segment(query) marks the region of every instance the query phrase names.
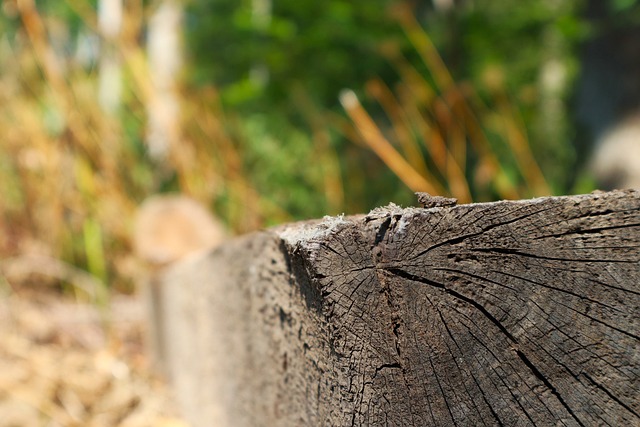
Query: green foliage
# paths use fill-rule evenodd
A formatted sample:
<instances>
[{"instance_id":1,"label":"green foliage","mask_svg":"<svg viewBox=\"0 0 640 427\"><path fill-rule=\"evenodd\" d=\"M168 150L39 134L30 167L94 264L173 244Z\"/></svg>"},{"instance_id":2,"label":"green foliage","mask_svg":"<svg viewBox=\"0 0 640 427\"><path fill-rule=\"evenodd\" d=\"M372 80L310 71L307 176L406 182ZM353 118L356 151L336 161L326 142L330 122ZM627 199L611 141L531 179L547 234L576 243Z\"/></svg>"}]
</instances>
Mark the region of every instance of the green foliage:
<instances>
[{"instance_id":1,"label":"green foliage","mask_svg":"<svg viewBox=\"0 0 640 427\"><path fill-rule=\"evenodd\" d=\"M94 2L39 0L35 11L25 2L4 2L0 23L0 124L5 133L0 145L0 234L17 238L0 240L0 253L13 255L23 249L15 241L35 240L48 248L46 252L80 266L100 279L121 281L128 273L130 221L137 204L151 192L182 191L207 204L238 233L277 223L341 213L360 213L392 201L405 205L415 204L411 185L389 165L396 151L422 183L427 182L439 192L461 195L462 201L537 195L549 191L536 166L536 159L555 193L567 192L567 178L574 168L565 100L577 67L573 54L577 42L589 31L577 13L581 0L515 2L504 0L462 2L450 11L436 11L430 2L394 0L302 2L298 0L272 0L273 11L256 15L252 9L259 0L190 0L186 23L189 62L188 83L181 88L181 140L162 163L149 158L144 141L146 105L150 99L142 22L157 2L124 2L129 11L125 34L116 47L123 62L124 96L120 113L108 116L96 104L96 69L89 70L71 60L77 34L95 30ZM363 104L347 116L337 101L342 88L353 89ZM545 80L544 66L561 69L561 84L551 90ZM620 0L610 3L622 15L634 17L637 1ZM376 130L387 145L362 137L362 130ZM409 27L402 14L416 20L417 28ZM41 20L42 26L23 25Z\"/></svg>"},{"instance_id":2,"label":"green foliage","mask_svg":"<svg viewBox=\"0 0 640 427\"><path fill-rule=\"evenodd\" d=\"M355 2L344 0L332 0L320 2L302 2L295 0L274 0L272 16L263 23L252 15L251 3L228 0L209 1L197 0L190 4L187 22L190 51L195 65L192 74L195 81L213 83L222 89L223 99L237 106L250 103L261 111L266 111L268 107L291 112L295 110L289 95L294 84L302 86L316 102L324 106L337 106L337 95L342 88L358 86L367 79L384 72L386 66L377 52L380 43L400 31L386 16L391 0L373 0L366 2ZM268 84L262 86L258 75L263 70L268 70Z\"/></svg>"},{"instance_id":3,"label":"green foliage","mask_svg":"<svg viewBox=\"0 0 640 427\"><path fill-rule=\"evenodd\" d=\"M460 82L468 81L484 100L491 98L497 79L527 129L527 134L535 155L556 194L567 192L576 159L571 142L573 135L567 111L562 103L568 98L577 67L574 51L578 43L588 33L588 27L578 13L582 0L514 2L484 0L462 3L448 11L439 11L429 6L413 7L400 0L379 0L363 3L334 0L310 3L291 0L274 1L270 20L261 21L252 14L252 2L193 0L190 5L188 24L189 44L193 61L191 74L195 82L209 82L221 87L223 101L229 106L280 118L265 120L267 124L284 119L295 131L310 132L308 121L299 114L299 105L291 95L295 88L302 88L312 102L321 108L336 110L337 95L342 88L351 88L361 95L367 81L377 77L392 88L399 84L410 84L398 69L397 55L401 56L427 81L437 86L432 69L420 59L422 48L412 46L395 17L398 10L412 10L441 53L449 72ZM403 190L389 188L389 184L400 185L398 181L385 176L377 163L366 165L347 154L349 143L341 131L333 134L334 144L341 158L346 185L357 181L383 182L387 193L404 194ZM364 206L373 207L379 193L364 186L364 194L350 195L349 200L364 198ZM549 64L550 76L560 80L558 88L549 88L545 78L545 64ZM381 114L373 113L374 121L384 120ZM362 103L370 108L374 105L364 97Z\"/></svg>"},{"instance_id":4,"label":"green foliage","mask_svg":"<svg viewBox=\"0 0 640 427\"><path fill-rule=\"evenodd\" d=\"M640 25L640 0L613 0L607 3L608 8L615 18L615 21L618 26Z\"/></svg>"},{"instance_id":5,"label":"green foliage","mask_svg":"<svg viewBox=\"0 0 640 427\"><path fill-rule=\"evenodd\" d=\"M575 163L575 156L571 142L573 134L566 105L577 70L575 51L579 42L588 34L588 26L579 13L582 0L513 2L509 3L481 0L474 3L474 7L460 12L458 24L462 31L460 47L464 54L462 75L471 80L474 86L484 93L492 84L486 81L489 73L498 71L501 79L526 124L534 153L556 192L561 194L570 190L567 186L571 176L571 169L566 166Z\"/></svg>"},{"instance_id":6,"label":"green foliage","mask_svg":"<svg viewBox=\"0 0 640 427\"><path fill-rule=\"evenodd\" d=\"M323 185L323 165L317 161L318 154L309 135L293 128L282 120L278 123L267 123L274 119L263 115L255 114L244 118L241 124L245 169L251 178L255 189L271 203L276 205L295 218L323 217L328 211ZM272 223L272 219L267 219L267 223Z\"/></svg>"}]
</instances>

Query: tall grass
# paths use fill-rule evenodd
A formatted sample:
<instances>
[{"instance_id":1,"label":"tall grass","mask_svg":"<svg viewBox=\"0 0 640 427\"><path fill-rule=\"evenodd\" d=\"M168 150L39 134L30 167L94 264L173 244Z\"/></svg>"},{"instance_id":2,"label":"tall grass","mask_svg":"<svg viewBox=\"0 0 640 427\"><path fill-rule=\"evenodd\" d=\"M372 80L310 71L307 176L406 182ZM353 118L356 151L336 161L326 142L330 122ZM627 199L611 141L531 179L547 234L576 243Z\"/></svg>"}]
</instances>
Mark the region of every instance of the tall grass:
<instances>
[{"instance_id":1,"label":"tall grass","mask_svg":"<svg viewBox=\"0 0 640 427\"><path fill-rule=\"evenodd\" d=\"M423 75L402 54L393 43L386 46L384 53L397 70L400 80L396 88L389 88L381 79L373 79L366 84L367 95L377 102L386 116L387 126L379 125L367 112L353 92L345 91L341 97L341 102L360 138L397 176L405 185L415 191L424 191L435 194L455 196L461 202L499 198L510 199L523 198L550 194L550 189L532 153L525 128L515 104L511 102L499 78L492 79L488 99L481 98L471 84L455 81L428 35L407 8L401 6L396 9L396 16L412 46L418 54L429 75Z\"/></svg>"},{"instance_id":2,"label":"tall grass","mask_svg":"<svg viewBox=\"0 0 640 427\"><path fill-rule=\"evenodd\" d=\"M83 268L102 284L113 283L122 289L129 289L137 268L130 255L130 230L136 206L151 193L171 190L186 193L218 211L233 231L244 232L261 227L267 217L286 222L290 216L256 191L250 183L244 170L240 141L229 136L228 124L212 87L196 92L181 88L180 140L162 163L151 159L144 144L145 122L145 105L153 95L143 47L142 22L145 12L138 2L127 3L125 28L115 47L122 61L125 89L121 111L109 115L96 103L97 83L96 69L85 67L54 48L50 17L42 16L31 0L17 2L16 14L22 24L12 40L6 34L1 41L0 108L0 216L0 254L4 257L61 260ZM85 25L95 29L96 18L87 2L70 1ZM51 271L38 262L32 262L33 274L52 275ZM57 274L65 280L73 281L73 275Z\"/></svg>"},{"instance_id":3,"label":"tall grass","mask_svg":"<svg viewBox=\"0 0 640 427\"><path fill-rule=\"evenodd\" d=\"M83 65L54 47L53 18L42 15L31 0L16 2L20 27L12 40L6 33L0 40L0 234L0 274L11 271L9 263L31 267L33 273L78 285L75 289L93 286L96 299L105 294L107 285L129 291L139 269L130 255L131 225L136 206L147 196L162 191L182 191L212 208L234 232L240 233L302 217L355 211L346 193L347 183L367 179L361 171L341 168L344 152L336 149L336 140L358 140L370 148L410 190L455 195L461 202L549 194L549 190L530 151L526 130L501 84L494 85L489 98L481 98L469 84L455 82L428 36L409 13L399 13L399 21L430 74L423 75L391 45L384 53L400 75L400 83L392 89L378 78L366 83L367 95L378 103L386 118L372 117L352 92L341 97L350 122L315 105L300 87L291 93L309 127L309 135L284 124L276 135L263 124L273 116L240 117L223 109L214 88L180 88L179 140L161 162L150 157L144 142L147 104L154 96L142 44L144 20L148 13L141 2L126 2L125 27L114 48L123 66L124 88L121 110L112 115L102 110L96 101L97 71ZM95 12L85 0L67 0L85 27L96 32Z\"/></svg>"}]
</instances>

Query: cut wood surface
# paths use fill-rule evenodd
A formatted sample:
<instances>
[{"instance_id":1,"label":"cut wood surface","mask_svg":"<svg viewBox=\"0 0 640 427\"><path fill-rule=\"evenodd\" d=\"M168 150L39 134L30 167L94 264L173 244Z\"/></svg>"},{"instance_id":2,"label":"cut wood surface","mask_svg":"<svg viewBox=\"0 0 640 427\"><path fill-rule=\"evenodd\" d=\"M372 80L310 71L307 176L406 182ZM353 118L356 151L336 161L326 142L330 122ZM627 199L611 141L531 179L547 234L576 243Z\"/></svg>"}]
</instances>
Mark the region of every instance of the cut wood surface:
<instances>
[{"instance_id":1,"label":"cut wood surface","mask_svg":"<svg viewBox=\"0 0 640 427\"><path fill-rule=\"evenodd\" d=\"M233 240L210 254L177 264L163 277L163 332L167 338L167 362L177 394L194 426L602 426L640 426L640 191L616 191L586 195L427 208L401 208L391 205L357 217L337 217L280 227Z\"/></svg>"}]
</instances>

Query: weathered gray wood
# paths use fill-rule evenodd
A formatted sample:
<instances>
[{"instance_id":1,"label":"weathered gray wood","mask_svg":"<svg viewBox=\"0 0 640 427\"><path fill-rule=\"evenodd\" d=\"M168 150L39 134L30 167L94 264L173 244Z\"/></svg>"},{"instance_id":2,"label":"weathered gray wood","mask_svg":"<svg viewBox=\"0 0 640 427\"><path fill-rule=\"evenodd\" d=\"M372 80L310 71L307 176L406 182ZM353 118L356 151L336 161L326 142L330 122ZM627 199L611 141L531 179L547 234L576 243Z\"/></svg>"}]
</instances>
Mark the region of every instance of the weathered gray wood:
<instances>
[{"instance_id":1,"label":"weathered gray wood","mask_svg":"<svg viewBox=\"0 0 640 427\"><path fill-rule=\"evenodd\" d=\"M618 191L588 195L430 208L379 208L366 216L338 218L281 227L235 240L205 257L177 265L164 279L168 365L195 426L344 426L351 425L430 426L550 426L640 426L640 191Z\"/></svg>"}]
</instances>

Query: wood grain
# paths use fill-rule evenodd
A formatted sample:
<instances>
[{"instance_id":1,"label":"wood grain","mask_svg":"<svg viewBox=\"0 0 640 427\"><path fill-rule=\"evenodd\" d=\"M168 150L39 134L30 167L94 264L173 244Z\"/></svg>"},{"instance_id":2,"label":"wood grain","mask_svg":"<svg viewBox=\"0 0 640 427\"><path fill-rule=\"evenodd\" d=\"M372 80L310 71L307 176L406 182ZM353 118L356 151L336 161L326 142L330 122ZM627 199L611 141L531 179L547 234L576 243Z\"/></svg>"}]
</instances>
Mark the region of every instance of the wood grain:
<instances>
[{"instance_id":1,"label":"wood grain","mask_svg":"<svg viewBox=\"0 0 640 427\"><path fill-rule=\"evenodd\" d=\"M224 291L231 300L242 292L243 309L225 306L225 331L237 341L231 352L214 356L235 361L234 368L205 380L217 384L233 381L243 406L221 408L233 425L422 426L623 426L640 425L640 191L619 191L586 195L430 208L380 208L367 215L289 225L237 240L190 269L211 272L210 286L200 288L199 298ZM210 329L216 329L215 305L207 308ZM210 346L224 345L223 335L211 342ZM221 271L227 286L220 287Z\"/></svg>"}]
</instances>

